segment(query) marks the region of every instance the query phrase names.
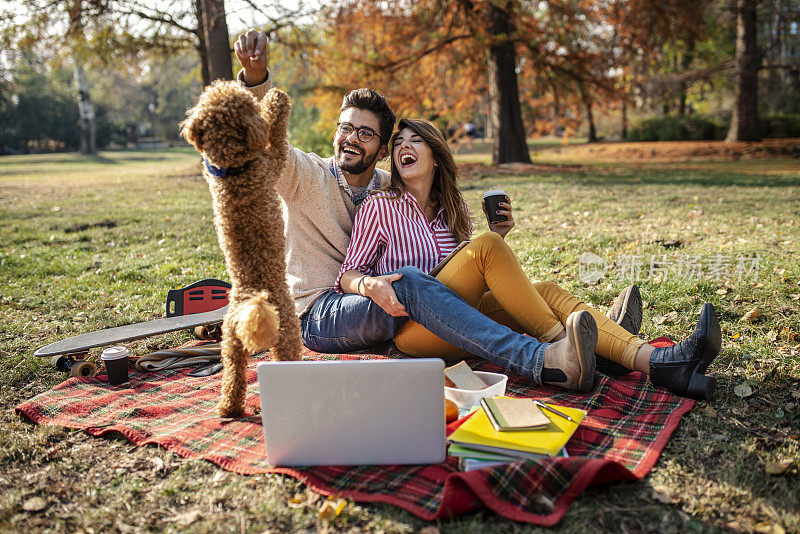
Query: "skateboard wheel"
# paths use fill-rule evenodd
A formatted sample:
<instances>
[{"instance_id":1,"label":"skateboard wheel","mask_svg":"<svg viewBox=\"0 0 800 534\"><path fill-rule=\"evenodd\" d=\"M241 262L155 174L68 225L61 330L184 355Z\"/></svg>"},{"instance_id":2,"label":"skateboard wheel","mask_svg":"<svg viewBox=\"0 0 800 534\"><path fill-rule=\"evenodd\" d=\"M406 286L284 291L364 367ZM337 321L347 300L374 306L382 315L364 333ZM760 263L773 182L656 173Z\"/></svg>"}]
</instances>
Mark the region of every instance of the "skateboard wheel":
<instances>
[{"instance_id":1,"label":"skateboard wheel","mask_svg":"<svg viewBox=\"0 0 800 534\"><path fill-rule=\"evenodd\" d=\"M221 325L207 325L199 326L195 327L194 331L195 337L201 340L217 340L221 338Z\"/></svg>"},{"instance_id":2,"label":"skateboard wheel","mask_svg":"<svg viewBox=\"0 0 800 534\"><path fill-rule=\"evenodd\" d=\"M215 324L207 326L207 330L209 334L209 339L216 340L221 340L222 336L222 324Z\"/></svg>"},{"instance_id":3,"label":"skateboard wheel","mask_svg":"<svg viewBox=\"0 0 800 534\"><path fill-rule=\"evenodd\" d=\"M66 355L62 354L51 357L50 363L52 367L58 370L66 372L71 364L71 361L68 366L67 358L74 360Z\"/></svg>"},{"instance_id":4,"label":"skateboard wheel","mask_svg":"<svg viewBox=\"0 0 800 534\"><path fill-rule=\"evenodd\" d=\"M95 364L91 362L85 361L78 361L71 366L70 371L70 375L74 377L82 377L87 378L95 376L97 372L97 368Z\"/></svg>"}]
</instances>

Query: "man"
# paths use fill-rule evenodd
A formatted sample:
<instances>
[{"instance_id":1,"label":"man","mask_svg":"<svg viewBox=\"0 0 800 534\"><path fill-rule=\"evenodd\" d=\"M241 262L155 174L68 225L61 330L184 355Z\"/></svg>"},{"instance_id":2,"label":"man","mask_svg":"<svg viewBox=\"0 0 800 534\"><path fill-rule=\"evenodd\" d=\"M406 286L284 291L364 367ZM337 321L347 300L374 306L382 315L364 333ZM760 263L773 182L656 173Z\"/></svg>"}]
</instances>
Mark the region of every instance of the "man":
<instances>
[{"instance_id":1,"label":"man","mask_svg":"<svg viewBox=\"0 0 800 534\"><path fill-rule=\"evenodd\" d=\"M594 338L577 332L587 329L587 324L578 325L564 340L549 344L518 334L486 317L434 278L414 268L404 268L390 275L366 278L363 296L337 293L332 287L346 253L357 209L368 193L389 183L388 173L376 168L377 161L389 155L388 142L396 119L382 95L368 89L357 89L345 95L333 141L334 157L326 159L292 148L276 190L286 204L287 278L301 322L303 341L307 347L320 352L353 352L392 339L398 330L410 317L438 336L454 345L534 380L573 389L590 387L595 367ZM243 68L236 78L258 98L262 98L271 85L267 59L267 35L250 29L236 40L234 50Z\"/></svg>"}]
</instances>

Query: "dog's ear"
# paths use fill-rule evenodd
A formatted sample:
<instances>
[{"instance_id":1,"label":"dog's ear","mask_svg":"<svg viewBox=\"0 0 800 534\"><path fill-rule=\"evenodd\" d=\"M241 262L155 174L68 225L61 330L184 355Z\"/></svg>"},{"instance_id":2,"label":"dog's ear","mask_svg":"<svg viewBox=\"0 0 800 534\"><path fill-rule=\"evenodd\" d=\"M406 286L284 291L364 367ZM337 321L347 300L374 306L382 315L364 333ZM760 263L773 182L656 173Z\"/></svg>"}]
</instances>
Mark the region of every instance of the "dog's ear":
<instances>
[{"instance_id":1,"label":"dog's ear","mask_svg":"<svg viewBox=\"0 0 800 534\"><path fill-rule=\"evenodd\" d=\"M183 137L199 151L203 152L202 142L203 132L201 126L202 121L198 120L194 109L190 109L185 120L180 123L180 135Z\"/></svg>"},{"instance_id":2,"label":"dog's ear","mask_svg":"<svg viewBox=\"0 0 800 534\"><path fill-rule=\"evenodd\" d=\"M267 143L268 126L265 120L260 115L252 115L245 118L246 130L246 137L248 149L252 151L260 151L264 149Z\"/></svg>"}]
</instances>

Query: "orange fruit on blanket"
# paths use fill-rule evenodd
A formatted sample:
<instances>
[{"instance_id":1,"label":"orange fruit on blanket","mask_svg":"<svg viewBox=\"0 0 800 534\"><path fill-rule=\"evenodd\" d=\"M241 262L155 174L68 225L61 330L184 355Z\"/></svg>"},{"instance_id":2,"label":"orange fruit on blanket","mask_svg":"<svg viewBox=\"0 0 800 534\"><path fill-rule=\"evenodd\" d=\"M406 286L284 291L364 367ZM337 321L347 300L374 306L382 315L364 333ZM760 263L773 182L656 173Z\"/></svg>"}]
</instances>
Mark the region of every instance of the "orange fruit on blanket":
<instances>
[{"instance_id":1,"label":"orange fruit on blanket","mask_svg":"<svg viewBox=\"0 0 800 534\"><path fill-rule=\"evenodd\" d=\"M449 399L445 399L444 403L445 405L445 418L447 423L458 419L458 409L455 403Z\"/></svg>"}]
</instances>

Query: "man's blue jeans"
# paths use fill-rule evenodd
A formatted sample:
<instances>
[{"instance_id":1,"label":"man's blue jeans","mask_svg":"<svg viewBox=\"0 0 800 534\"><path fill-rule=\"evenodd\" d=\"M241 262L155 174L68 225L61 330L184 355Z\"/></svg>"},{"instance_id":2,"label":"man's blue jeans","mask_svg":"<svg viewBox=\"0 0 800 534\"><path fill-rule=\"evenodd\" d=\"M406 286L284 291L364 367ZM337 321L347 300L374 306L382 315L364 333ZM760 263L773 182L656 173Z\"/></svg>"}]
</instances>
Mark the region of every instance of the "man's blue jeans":
<instances>
[{"instance_id":1,"label":"man's blue jeans","mask_svg":"<svg viewBox=\"0 0 800 534\"><path fill-rule=\"evenodd\" d=\"M395 271L403 276L392 284L398 299L404 305L409 317L392 317L369 298L351 294L338 294L332 289L323 294L301 318L303 342L308 348L320 352L344 353L362 350L392 339L404 323L410 318L451 344L539 383L544 362L544 351L548 345L528 336L521 335L485 316L436 279L414 267L405 267Z\"/></svg>"}]
</instances>

